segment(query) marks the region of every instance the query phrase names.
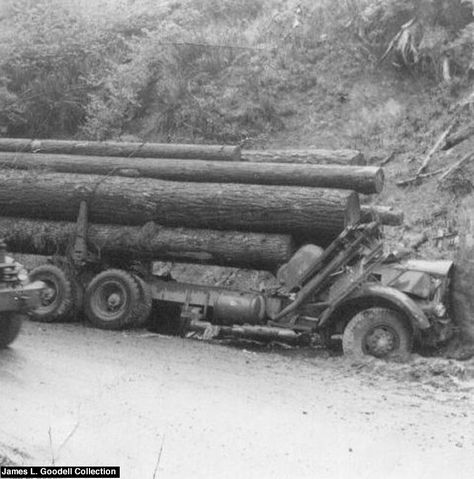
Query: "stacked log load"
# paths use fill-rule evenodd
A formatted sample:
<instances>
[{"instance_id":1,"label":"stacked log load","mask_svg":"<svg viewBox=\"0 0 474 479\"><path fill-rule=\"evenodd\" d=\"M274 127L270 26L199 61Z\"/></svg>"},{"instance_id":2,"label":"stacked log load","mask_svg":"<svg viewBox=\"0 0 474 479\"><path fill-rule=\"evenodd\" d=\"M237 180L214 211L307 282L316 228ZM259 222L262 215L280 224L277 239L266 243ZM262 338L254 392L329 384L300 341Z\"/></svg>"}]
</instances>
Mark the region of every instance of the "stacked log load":
<instances>
[{"instance_id":1,"label":"stacked log load","mask_svg":"<svg viewBox=\"0 0 474 479\"><path fill-rule=\"evenodd\" d=\"M272 269L290 258L297 244L309 240L323 247L330 243L346 225L378 216L387 224L399 221L397 214L387 209L360 207L358 194L377 194L383 189L384 177L381 168L360 165L362 154L353 151L289 150L286 157L284 151L241 152L239 147L166 144L13 139L3 138L0 142L0 232L12 251L37 254L63 253L75 228L75 222L82 200L88 204L90 226L87 239L95 247L110 256L191 261L233 266Z\"/></svg>"}]
</instances>

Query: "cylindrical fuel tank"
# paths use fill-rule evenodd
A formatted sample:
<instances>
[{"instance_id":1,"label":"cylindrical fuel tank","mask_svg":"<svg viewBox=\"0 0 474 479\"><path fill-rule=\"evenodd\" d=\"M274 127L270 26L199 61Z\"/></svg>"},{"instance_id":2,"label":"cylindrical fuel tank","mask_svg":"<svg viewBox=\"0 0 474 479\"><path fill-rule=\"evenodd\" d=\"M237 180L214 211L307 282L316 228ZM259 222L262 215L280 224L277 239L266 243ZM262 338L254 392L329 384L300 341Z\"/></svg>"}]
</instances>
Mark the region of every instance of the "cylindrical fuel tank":
<instances>
[{"instance_id":1,"label":"cylindrical fuel tank","mask_svg":"<svg viewBox=\"0 0 474 479\"><path fill-rule=\"evenodd\" d=\"M225 292L220 294L217 300L214 304L213 318L215 323L227 325L240 324L260 324L264 322L265 314L265 301L262 295L251 293Z\"/></svg>"}]
</instances>

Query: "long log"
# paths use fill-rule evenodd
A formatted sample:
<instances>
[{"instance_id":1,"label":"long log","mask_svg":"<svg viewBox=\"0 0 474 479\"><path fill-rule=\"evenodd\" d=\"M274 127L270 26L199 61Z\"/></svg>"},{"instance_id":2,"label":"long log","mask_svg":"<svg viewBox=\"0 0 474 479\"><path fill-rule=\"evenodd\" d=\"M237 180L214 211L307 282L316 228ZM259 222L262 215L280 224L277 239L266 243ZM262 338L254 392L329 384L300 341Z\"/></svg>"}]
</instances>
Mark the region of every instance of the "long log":
<instances>
[{"instance_id":1,"label":"long log","mask_svg":"<svg viewBox=\"0 0 474 479\"><path fill-rule=\"evenodd\" d=\"M361 222L366 223L376 220L380 221L381 224L389 226L399 226L403 224L404 218L404 213L391 207L375 205L363 205L360 207L361 211Z\"/></svg>"},{"instance_id":2,"label":"long log","mask_svg":"<svg viewBox=\"0 0 474 479\"><path fill-rule=\"evenodd\" d=\"M199 159L236 161L240 160L240 147L236 146L187 144L115 142L111 141L104 142L84 141L54 140L21 139L13 138L0 138L0 151L11 152L19 152L80 155L105 156L132 157L167 158L188 159Z\"/></svg>"},{"instance_id":3,"label":"long log","mask_svg":"<svg viewBox=\"0 0 474 479\"><path fill-rule=\"evenodd\" d=\"M53 155L22 153L0 153L0 167L23 169L41 168L56 172L140 177L144 177L176 181L281 185L286 186L300 186L350 189L366 194L378 193L382 191L384 182L383 168L371 166L363 167L359 166L283 164L207 161L200 160L190 161L179 161L168 159L102 157L67 155Z\"/></svg>"},{"instance_id":4,"label":"long log","mask_svg":"<svg viewBox=\"0 0 474 479\"><path fill-rule=\"evenodd\" d=\"M289 260L295 249L292 239L289 235L280 235L234 232L210 230L195 230L179 228L166 228L151 222L142 227L136 227L113 225L89 225L87 238L92 250L104 257L126 259L157 260L199 263L257 269L272 270ZM6 242L9 251L16 253L46 255L66 254L69 243L75 232L76 224L71 222L59 222L32 220L21 218L0 217L0 235Z\"/></svg>"},{"instance_id":5,"label":"long log","mask_svg":"<svg viewBox=\"0 0 474 479\"><path fill-rule=\"evenodd\" d=\"M0 171L0 215L52 220L75 221L81 200L87 200L92 223L107 224L142 225L152 220L165 226L256 232L312 235L315 244L324 245L333 240L347 224L351 224L359 220L360 214L358 194L349 190L334 190L316 188L177 182L143 178L51 173L5 169Z\"/></svg>"},{"instance_id":6,"label":"long log","mask_svg":"<svg viewBox=\"0 0 474 479\"><path fill-rule=\"evenodd\" d=\"M360 151L347 149L336 150L316 149L290 149L286 150L243 150L241 153L241 161L272 163L292 163L315 164L363 165L367 165L363 155Z\"/></svg>"}]
</instances>

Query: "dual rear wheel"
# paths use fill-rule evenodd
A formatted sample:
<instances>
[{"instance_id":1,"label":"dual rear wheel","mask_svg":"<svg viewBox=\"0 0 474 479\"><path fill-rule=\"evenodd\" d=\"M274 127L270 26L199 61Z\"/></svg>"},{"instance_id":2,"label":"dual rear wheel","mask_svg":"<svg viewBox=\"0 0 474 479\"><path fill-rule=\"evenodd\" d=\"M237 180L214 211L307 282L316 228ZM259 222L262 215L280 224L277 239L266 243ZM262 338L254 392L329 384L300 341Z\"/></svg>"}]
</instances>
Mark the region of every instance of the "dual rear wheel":
<instances>
[{"instance_id":1,"label":"dual rear wheel","mask_svg":"<svg viewBox=\"0 0 474 479\"><path fill-rule=\"evenodd\" d=\"M151 312L152 304L152 298L149 285L139 277L123 270L115 269L108 269L95 276L88 286L85 293L84 307L86 316L93 325L102 329L121 329L136 326L142 326L147 320Z\"/></svg>"},{"instance_id":2,"label":"dual rear wheel","mask_svg":"<svg viewBox=\"0 0 474 479\"><path fill-rule=\"evenodd\" d=\"M30 272L30 280L41 280L47 285L41 294L41 304L36 310L30 313L31 319L43 322L49 322L68 321L74 318L83 310L88 320L95 326L102 329L121 329L143 325L147 320L152 310L152 297L149 285L139 277L123 270L117 269L108 269L95 276L88 285L85 292L79 280L55 265L43 265Z\"/></svg>"}]
</instances>

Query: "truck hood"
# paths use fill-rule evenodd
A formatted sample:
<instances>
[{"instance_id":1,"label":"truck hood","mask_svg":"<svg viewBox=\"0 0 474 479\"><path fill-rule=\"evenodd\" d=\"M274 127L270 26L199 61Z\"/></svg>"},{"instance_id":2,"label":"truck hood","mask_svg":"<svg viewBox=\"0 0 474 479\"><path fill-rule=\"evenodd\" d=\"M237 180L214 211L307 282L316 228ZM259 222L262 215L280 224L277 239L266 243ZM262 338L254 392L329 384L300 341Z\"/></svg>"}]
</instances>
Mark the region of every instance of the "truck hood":
<instances>
[{"instance_id":1,"label":"truck hood","mask_svg":"<svg viewBox=\"0 0 474 479\"><path fill-rule=\"evenodd\" d=\"M402 269L406 269L412 271L422 272L427 273L431 275L438 276L448 276L453 266L453 261L445 260L408 260L400 264Z\"/></svg>"},{"instance_id":2,"label":"truck hood","mask_svg":"<svg viewBox=\"0 0 474 479\"><path fill-rule=\"evenodd\" d=\"M382 284L423 299L428 299L433 293L433 288L437 288L440 284L444 284L453 266L453 261L437 260L407 260L405 261L379 265L381 266L374 272L379 275ZM436 283L436 281L441 280L441 283Z\"/></svg>"}]
</instances>

